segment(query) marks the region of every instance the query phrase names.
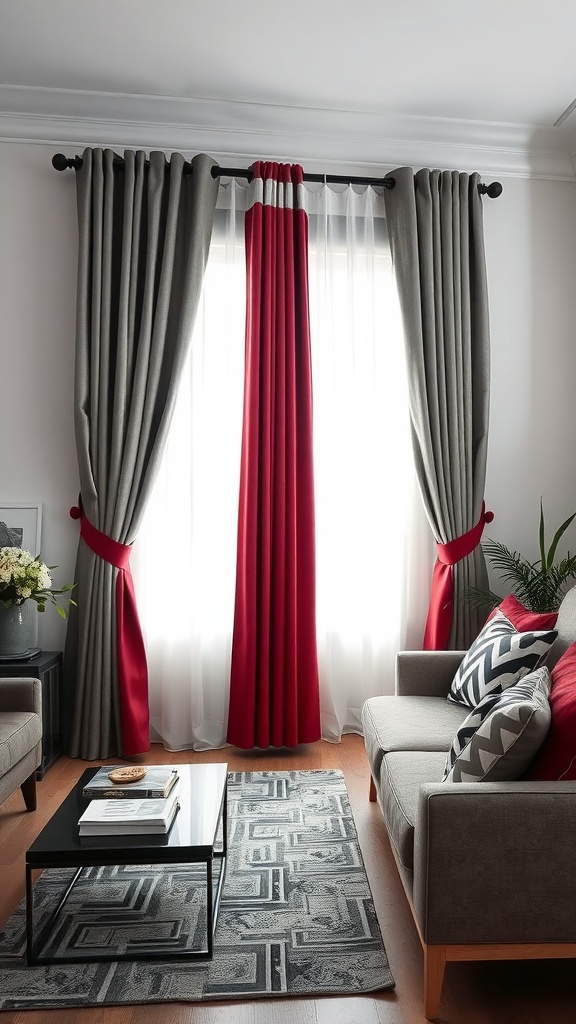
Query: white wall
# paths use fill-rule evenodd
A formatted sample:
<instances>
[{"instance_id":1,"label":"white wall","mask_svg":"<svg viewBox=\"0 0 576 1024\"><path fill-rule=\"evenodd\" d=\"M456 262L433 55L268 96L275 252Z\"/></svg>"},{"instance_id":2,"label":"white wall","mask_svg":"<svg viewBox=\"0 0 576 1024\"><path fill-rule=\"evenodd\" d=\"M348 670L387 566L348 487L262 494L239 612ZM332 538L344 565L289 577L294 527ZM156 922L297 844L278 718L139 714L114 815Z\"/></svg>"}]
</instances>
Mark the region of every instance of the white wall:
<instances>
[{"instance_id":1,"label":"white wall","mask_svg":"<svg viewBox=\"0 0 576 1024\"><path fill-rule=\"evenodd\" d=\"M572 393L576 379L576 183L503 177L504 194L497 200L483 200L492 331L492 408L486 500L497 516L488 533L535 558L539 498L542 493L551 527L576 509L576 476L572 451L576 434L576 404ZM67 516L78 492L72 413L77 230L74 173L53 171L50 156L61 147L0 142L0 364L1 396L0 501L40 500L44 507L42 552L48 563L60 566L54 573L56 585L72 579L79 526ZM45 649L59 649L63 643L65 626L51 607L40 620L39 642ZM576 548L576 527L567 535L572 548Z\"/></svg>"},{"instance_id":2,"label":"white wall","mask_svg":"<svg viewBox=\"0 0 576 1024\"><path fill-rule=\"evenodd\" d=\"M540 498L542 494L549 536L576 508L576 467L574 455L576 432L576 403L573 396L576 379L576 182L503 178L504 193L498 200L483 200L492 336L491 423L486 490L487 504L497 516L485 532L531 558L538 558L537 539ZM558 553L576 549L576 524L572 524Z\"/></svg>"},{"instance_id":3,"label":"white wall","mask_svg":"<svg viewBox=\"0 0 576 1024\"><path fill-rule=\"evenodd\" d=\"M0 501L37 501L43 503L42 555L49 564L59 566L53 572L55 586L72 581L79 526L69 518L68 509L76 503L78 490L72 411L74 357L75 288L77 245L74 176L59 174L50 167L53 148L40 145L0 144ZM66 627L51 604L39 618L39 644L45 649L61 649Z\"/></svg>"}]
</instances>

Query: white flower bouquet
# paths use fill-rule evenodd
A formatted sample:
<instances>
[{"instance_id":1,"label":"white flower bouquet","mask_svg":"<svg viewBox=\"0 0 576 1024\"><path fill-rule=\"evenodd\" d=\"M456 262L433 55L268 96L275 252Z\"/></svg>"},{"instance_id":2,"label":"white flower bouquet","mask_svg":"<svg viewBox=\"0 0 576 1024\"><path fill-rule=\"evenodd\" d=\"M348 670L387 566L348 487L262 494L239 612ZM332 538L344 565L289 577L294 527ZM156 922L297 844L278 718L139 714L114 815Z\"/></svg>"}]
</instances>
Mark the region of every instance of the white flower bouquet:
<instances>
[{"instance_id":1,"label":"white flower bouquet","mask_svg":"<svg viewBox=\"0 0 576 1024\"><path fill-rule=\"evenodd\" d=\"M7 608L24 603L28 599L34 600L40 612L45 611L47 601L51 601L62 618L66 618L66 610L58 603L57 598L71 591L75 585L69 584L60 589L52 589L51 570L56 566L48 566L37 557L33 557L29 551L15 547L0 547L0 606ZM68 597L70 604L76 603Z\"/></svg>"}]
</instances>

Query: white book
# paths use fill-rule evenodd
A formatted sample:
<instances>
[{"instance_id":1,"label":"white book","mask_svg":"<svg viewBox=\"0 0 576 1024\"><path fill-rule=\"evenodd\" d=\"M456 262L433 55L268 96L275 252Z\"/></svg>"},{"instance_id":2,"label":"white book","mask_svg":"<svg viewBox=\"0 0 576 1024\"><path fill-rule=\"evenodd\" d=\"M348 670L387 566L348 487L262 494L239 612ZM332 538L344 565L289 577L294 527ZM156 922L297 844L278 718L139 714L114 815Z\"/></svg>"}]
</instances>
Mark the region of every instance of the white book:
<instances>
[{"instance_id":1,"label":"white book","mask_svg":"<svg viewBox=\"0 0 576 1024\"><path fill-rule=\"evenodd\" d=\"M140 834L164 834L168 832L178 808L178 787L175 787L167 798L163 799L144 798L140 799L96 799L91 801L79 820L79 835L117 835Z\"/></svg>"}]
</instances>

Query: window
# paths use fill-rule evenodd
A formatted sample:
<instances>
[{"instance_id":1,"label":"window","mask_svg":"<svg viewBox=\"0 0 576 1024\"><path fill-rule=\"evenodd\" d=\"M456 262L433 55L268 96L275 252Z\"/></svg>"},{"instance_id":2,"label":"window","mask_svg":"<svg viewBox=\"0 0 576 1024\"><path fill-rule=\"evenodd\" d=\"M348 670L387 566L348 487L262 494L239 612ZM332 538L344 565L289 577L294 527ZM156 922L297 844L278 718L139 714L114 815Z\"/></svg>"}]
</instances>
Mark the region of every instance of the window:
<instances>
[{"instance_id":1,"label":"window","mask_svg":"<svg viewBox=\"0 0 576 1024\"><path fill-rule=\"evenodd\" d=\"M317 621L323 736L336 741L344 731L360 731L360 710L366 697L393 690L393 668L396 649L420 640L432 557L430 535L417 493L413 470L401 325L386 234L383 198L372 189L335 191L323 185L309 194L309 244L313 390L317 574ZM153 735L169 749L218 747L225 743L236 562L236 535L243 394L245 293L243 211L247 186L236 182L220 187L212 243L200 309L163 464L134 551L133 568L150 669L150 698ZM407 620L408 592L415 612L411 624Z\"/></svg>"}]
</instances>

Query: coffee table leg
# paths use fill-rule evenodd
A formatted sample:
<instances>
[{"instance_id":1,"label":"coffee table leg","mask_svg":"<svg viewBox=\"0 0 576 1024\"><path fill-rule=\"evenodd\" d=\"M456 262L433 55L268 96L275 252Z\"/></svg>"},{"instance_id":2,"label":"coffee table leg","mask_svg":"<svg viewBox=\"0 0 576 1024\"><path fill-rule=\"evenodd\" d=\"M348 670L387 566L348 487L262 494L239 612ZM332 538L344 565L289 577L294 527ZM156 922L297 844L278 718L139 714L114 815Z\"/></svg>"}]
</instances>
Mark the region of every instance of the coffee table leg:
<instances>
[{"instance_id":1,"label":"coffee table leg","mask_svg":"<svg viewBox=\"0 0 576 1024\"><path fill-rule=\"evenodd\" d=\"M217 886L215 895L213 887L213 875L214 855L206 862L206 884L207 888L206 899L206 910L207 950L209 958L213 958L214 937L218 918L221 897L226 870L227 856L227 832L228 826L227 785L224 791L221 816L222 828L222 849L216 853L216 857L220 861L220 865Z\"/></svg>"},{"instance_id":2,"label":"coffee table leg","mask_svg":"<svg viewBox=\"0 0 576 1024\"><path fill-rule=\"evenodd\" d=\"M228 803L227 799L228 793L227 784L226 786L224 796L222 818L222 831L223 847L222 851L224 860L226 860L227 854L227 842L228 820Z\"/></svg>"},{"instance_id":3,"label":"coffee table leg","mask_svg":"<svg viewBox=\"0 0 576 1024\"><path fill-rule=\"evenodd\" d=\"M206 919L207 941L207 950L209 959L213 957L214 918L213 883L212 860L211 857L206 864L206 883L207 887L206 898Z\"/></svg>"},{"instance_id":4,"label":"coffee table leg","mask_svg":"<svg viewBox=\"0 0 576 1024\"><path fill-rule=\"evenodd\" d=\"M76 882L82 873L83 867L77 868L72 879L67 885L66 889L57 906L48 919L34 941L33 914L33 903L32 868L27 863L26 868L26 926L27 948L27 961L29 965L40 962L38 952L43 946L47 938L51 933L58 918ZM46 963L51 961L47 958L43 958Z\"/></svg>"},{"instance_id":5,"label":"coffee table leg","mask_svg":"<svg viewBox=\"0 0 576 1024\"><path fill-rule=\"evenodd\" d=\"M27 960L28 964L32 964L33 952L33 896L32 873L32 868L26 863L26 934Z\"/></svg>"}]
</instances>

